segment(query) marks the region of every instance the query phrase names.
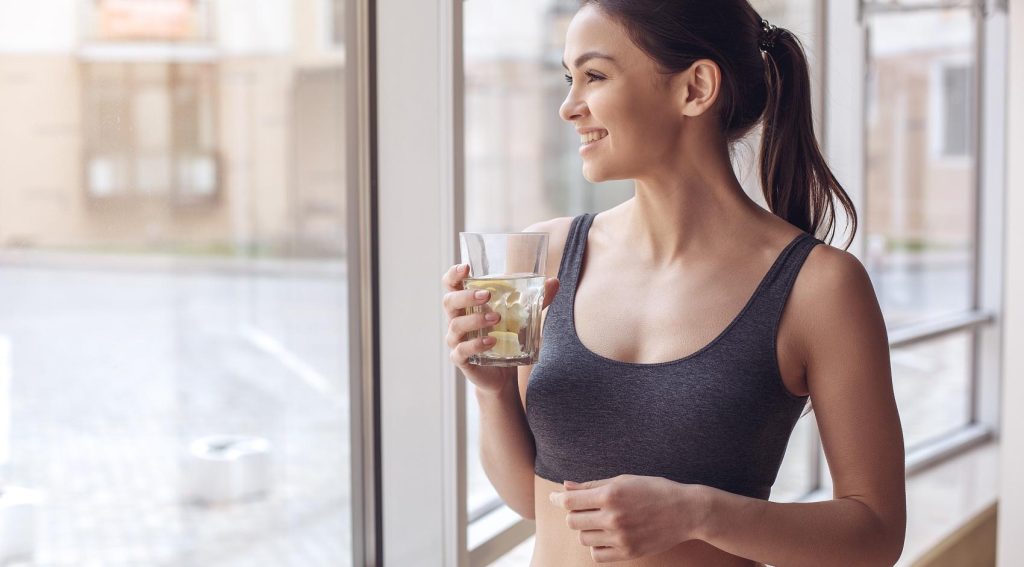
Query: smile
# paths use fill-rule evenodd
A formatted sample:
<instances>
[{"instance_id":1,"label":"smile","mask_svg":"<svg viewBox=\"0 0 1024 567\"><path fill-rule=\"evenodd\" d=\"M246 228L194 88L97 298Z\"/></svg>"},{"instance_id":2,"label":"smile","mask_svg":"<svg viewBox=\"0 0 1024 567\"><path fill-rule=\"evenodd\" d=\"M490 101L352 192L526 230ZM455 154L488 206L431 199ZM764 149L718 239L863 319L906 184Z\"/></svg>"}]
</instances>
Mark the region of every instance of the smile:
<instances>
[{"instance_id":1,"label":"smile","mask_svg":"<svg viewBox=\"0 0 1024 567\"><path fill-rule=\"evenodd\" d=\"M601 136L595 139L591 139L590 141L582 142L579 148L579 153L582 154L592 149L600 144L604 139L608 137L607 132Z\"/></svg>"}]
</instances>

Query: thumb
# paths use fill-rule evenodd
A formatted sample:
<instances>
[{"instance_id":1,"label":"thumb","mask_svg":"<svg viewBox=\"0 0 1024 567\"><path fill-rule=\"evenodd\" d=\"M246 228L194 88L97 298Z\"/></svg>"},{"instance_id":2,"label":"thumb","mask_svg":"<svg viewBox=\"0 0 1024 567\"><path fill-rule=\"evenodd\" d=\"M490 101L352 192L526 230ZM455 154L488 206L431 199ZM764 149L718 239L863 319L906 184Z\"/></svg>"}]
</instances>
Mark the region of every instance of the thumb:
<instances>
[{"instance_id":1,"label":"thumb","mask_svg":"<svg viewBox=\"0 0 1024 567\"><path fill-rule=\"evenodd\" d=\"M560 287L560 281L556 278L550 278L545 281L545 288L542 309L547 307L552 302Z\"/></svg>"}]
</instances>

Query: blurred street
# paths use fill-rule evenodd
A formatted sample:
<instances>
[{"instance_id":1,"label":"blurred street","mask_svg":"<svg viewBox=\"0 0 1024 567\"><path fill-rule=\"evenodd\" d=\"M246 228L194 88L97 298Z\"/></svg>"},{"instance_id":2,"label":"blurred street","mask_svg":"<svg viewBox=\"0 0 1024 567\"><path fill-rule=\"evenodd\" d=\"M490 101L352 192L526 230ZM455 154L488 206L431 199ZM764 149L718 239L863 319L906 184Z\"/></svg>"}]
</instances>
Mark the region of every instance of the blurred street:
<instances>
[{"instance_id":1,"label":"blurred street","mask_svg":"<svg viewBox=\"0 0 1024 567\"><path fill-rule=\"evenodd\" d=\"M39 509L36 566L215 566L346 565L350 563L349 448L346 303L343 270L322 270L323 274L291 276L287 270L264 274L183 272L178 275L145 269L75 266L50 267L0 267L0 333L11 341L11 410L10 463L2 469L4 482L44 490L48 501ZM208 509L179 501L179 454L193 438L212 433L242 433L267 437L273 445L274 482L269 499Z\"/></svg>"}]
</instances>

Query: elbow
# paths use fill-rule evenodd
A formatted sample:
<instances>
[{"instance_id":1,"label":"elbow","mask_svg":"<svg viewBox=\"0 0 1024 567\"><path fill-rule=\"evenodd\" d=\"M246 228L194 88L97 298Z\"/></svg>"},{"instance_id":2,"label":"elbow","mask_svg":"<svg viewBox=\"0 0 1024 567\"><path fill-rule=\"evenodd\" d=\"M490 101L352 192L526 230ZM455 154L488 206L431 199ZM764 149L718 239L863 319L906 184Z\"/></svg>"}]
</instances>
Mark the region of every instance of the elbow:
<instances>
[{"instance_id":1,"label":"elbow","mask_svg":"<svg viewBox=\"0 0 1024 567\"><path fill-rule=\"evenodd\" d=\"M856 498L848 498L861 504L869 514L867 522L871 527L861 534L859 548L868 550L860 555L860 560L855 563L868 567L893 567L903 555L906 531L906 516L905 507L898 513L877 513L867 504Z\"/></svg>"},{"instance_id":2,"label":"elbow","mask_svg":"<svg viewBox=\"0 0 1024 567\"><path fill-rule=\"evenodd\" d=\"M894 524L891 535L889 539L890 544L887 548L889 552L887 556L886 565L891 566L895 565L902 556L905 547L906 531L906 515L905 510L902 515Z\"/></svg>"},{"instance_id":3,"label":"elbow","mask_svg":"<svg viewBox=\"0 0 1024 567\"><path fill-rule=\"evenodd\" d=\"M891 567L895 565L902 556L904 548L905 539L901 533L900 536L896 542L888 547L889 552L886 556L884 561L879 565L884 565L887 567Z\"/></svg>"},{"instance_id":4,"label":"elbow","mask_svg":"<svg viewBox=\"0 0 1024 567\"><path fill-rule=\"evenodd\" d=\"M874 553L866 554L867 561L864 563L864 567L892 567L897 564L902 556L904 549L904 534L901 532L886 538L881 538L878 545L873 549Z\"/></svg>"}]
</instances>

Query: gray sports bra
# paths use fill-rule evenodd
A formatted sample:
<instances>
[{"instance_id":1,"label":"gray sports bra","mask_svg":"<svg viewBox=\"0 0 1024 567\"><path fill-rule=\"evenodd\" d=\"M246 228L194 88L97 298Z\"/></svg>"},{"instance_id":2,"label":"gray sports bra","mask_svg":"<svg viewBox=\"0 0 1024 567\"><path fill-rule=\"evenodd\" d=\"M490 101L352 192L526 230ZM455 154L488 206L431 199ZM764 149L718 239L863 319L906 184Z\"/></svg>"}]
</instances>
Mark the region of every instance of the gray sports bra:
<instances>
[{"instance_id":1,"label":"gray sports bra","mask_svg":"<svg viewBox=\"0 0 1024 567\"><path fill-rule=\"evenodd\" d=\"M795 397L784 387L777 363L775 344L778 322L794 280L810 250L822 241L803 231L784 248L738 315L716 338L696 352L675 361L646 364L612 360L592 352L582 344L574 329L573 306L588 233L595 214L585 213L573 219L559 269L560 291L546 310L541 350L528 381L525 412L536 446L535 474L555 482L596 480L624 474L659 476L682 483L703 484L746 496L768 500L793 428L809 396Z\"/></svg>"}]
</instances>

